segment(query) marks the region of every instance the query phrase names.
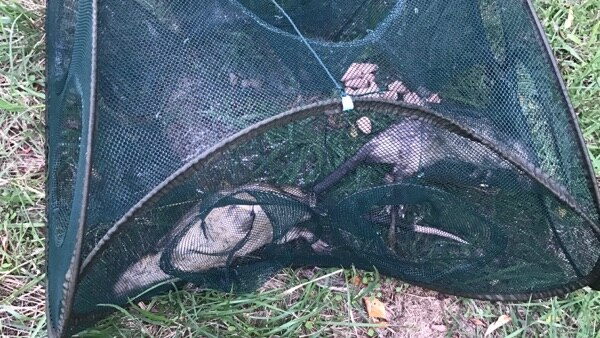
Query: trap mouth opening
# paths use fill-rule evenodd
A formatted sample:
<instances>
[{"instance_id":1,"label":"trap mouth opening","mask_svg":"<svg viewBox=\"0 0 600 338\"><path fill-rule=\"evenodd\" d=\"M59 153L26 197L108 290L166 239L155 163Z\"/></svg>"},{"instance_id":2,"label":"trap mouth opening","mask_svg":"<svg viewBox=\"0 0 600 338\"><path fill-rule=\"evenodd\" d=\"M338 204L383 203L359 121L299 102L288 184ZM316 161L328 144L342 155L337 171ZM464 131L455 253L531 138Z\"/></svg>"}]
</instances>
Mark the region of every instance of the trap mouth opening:
<instances>
[{"instance_id":1,"label":"trap mouth opening","mask_svg":"<svg viewBox=\"0 0 600 338\"><path fill-rule=\"evenodd\" d=\"M328 119L333 115L343 120L349 118L342 111L341 100L329 100L293 109L253 125L223 140L190 160L153 189L118 220L84 260L81 272L84 276L86 268L94 258L119 231L123 224L134 218L143 208L150 205L191 176L205 169L211 163L222 161L224 156L229 156L235 151L237 159L236 165L247 163L259 148L265 148L264 139L279 131L284 136L291 130L287 127L299 126L305 133L303 137L295 137L307 144L318 145L327 151L332 149L326 145L330 142L332 131L327 129ZM477 145L505 161L523 176L534 181L565 204L565 208L569 209L584 218L597 234L597 224L590 220L577 205L572 197L561 186L526 163L518 156L489 141L472 130L434 112L425 108L408 105L401 102L392 102L380 99L362 98L355 100L355 112L359 116L364 113L380 114L385 120L379 130L399 119L412 118L445 131ZM274 178L262 165L253 169L259 169L249 175L235 175L228 184L247 183L249 178L281 184L296 184L307 189L328 171L321 173L312 168L300 166L296 170L316 174L313 178L298 174L284 175L292 169L281 162L276 162L275 171L285 176ZM298 159L296 149L286 143L285 137L280 137L275 143L281 142L281 151L275 160L287 159L290 163L306 164ZM336 150L347 157L362 144L359 140L353 148ZM346 140L357 139L350 135L351 131L344 130ZM311 155L322 155L327 161L335 150L325 154L308 154ZM316 140L310 138L324 131L323 136ZM209 171L209 176L219 171L225 173L217 166L217 170ZM259 156L254 159L263 162L264 157ZM273 149L272 143L267 148ZM355 191L361 189L356 186ZM432 177L426 174L425 178ZM261 147L252 148L257 145Z\"/></svg>"},{"instance_id":2,"label":"trap mouth opening","mask_svg":"<svg viewBox=\"0 0 600 338\"><path fill-rule=\"evenodd\" d=\"M321 102L291 110L252 126L228 138L194 158L159 185L122 217L88 253L84 260L80 278L85 279L109 245L119 238L118 234L128 230L159 203L185 203L189 197L177 190L182 187L197 187L193 195L198 196L254 182L265 182L276 186L289 185L298 186L308 194L314 185L338 164L311 163L314 158L331 162L332 145L338 146L338 162L352 155L380 130L385 130L398 121L416 121L441 131L438 151L459 145L448 141L457 139L476 145L472 154L485 153L497 162L500 169L487 171L489 164L439 161L429 166L423 166L404 182L385 184L384 177L389 165L366 164L362 170L372 177L368 183L357 181L355 173L349 173L349 181L342 185L347 191L334 197L328 193L316 197L315 206L324 212L315 226L334 247L332 255L349 264L354 263L365 268L378 267L393 275L427 286L482 298L516 294L526 294L527 290L516 290L514 281L516 277L485 280L485 276L499 269L510 268L516 260L520 260L519 270L539 271L538 284L545 288L544 281L555 281L555 277L544 278L544 271L551 271L550 275L568 272L562 279L580 278L591 272L589 262L579 262L577 257L568 257L575 244L568 238L563 238L561 229L552 229L554 223L573 226L593 234L592 227L575 204L570 204L569 196L555 183L524 165L518 156L504 151L473 131L426 109L378 99L357 99L354 112L343 114L339 100ZM424 223L398 223L396 238L409 239L426 242L422 247L413 247L400 241L391 252L382 233L387 223L368 219L374 212L382 214L389 205L407 205L413 221L422 217ZM376 125L378 116L387 120L372 134L353 137L348 129L327 126L330 115L348 120L353 114L370 116ZM366 233L364 240L369 241L371 251L355 254L347 249L353 244L353 233ZM529 247L515 248L525 235L538 244L540 232L548 239L537 251ZM414 225L442 230L455 236L458 240L428 233L417 233L409 228ZM540 260L536 251L556 259L545 266L538 264ZM469 274L473 284L458 284L457 274ZM449 221L451 212L469 219ZM521 197L533 202L527 205L516 203ZM423 212L434 205L438 214ZM452 167L463 175L447 174ZM336 134L345 140L331 143ZM454 256L441 254L445 249L454 252ZM313 152L315 144L326 153ZM289 139L300 140L298 146L289 143ZM427 262L427 255L436 259L437 263ZM496 188L501 188L509 192L498 194ZM506 252L521 252L510 257ZM482 181L491 187L480 187ZM474 268L484 266L489 270ZM532 285L530 281L521 285Z\"/></svg>"}]
</instances>

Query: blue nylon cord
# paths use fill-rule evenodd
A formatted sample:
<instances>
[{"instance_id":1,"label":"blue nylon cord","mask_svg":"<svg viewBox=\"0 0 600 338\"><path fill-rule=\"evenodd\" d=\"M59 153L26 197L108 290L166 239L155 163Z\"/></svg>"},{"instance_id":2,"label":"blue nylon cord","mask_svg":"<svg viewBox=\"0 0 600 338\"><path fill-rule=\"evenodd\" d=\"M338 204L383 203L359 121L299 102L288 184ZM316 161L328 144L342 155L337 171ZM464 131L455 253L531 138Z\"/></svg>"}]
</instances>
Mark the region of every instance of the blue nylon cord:
<instances>
[{"instance_id":1,"label":"blue nylon cord","mask_svg":"<svg viewBox=\"0 0 600 338\"><path fill-rule=\"evenodd\" d=\"M338 83L329 70L317 53L310 45L303 35L297 27L291 18L281 6L274 0L270 0L279 10L289 22L308 49L309 49L328 76L334 84L336 88L340 91L342 96L346 95L345 91L342 86Z\"/></svg>"}]
</instances>

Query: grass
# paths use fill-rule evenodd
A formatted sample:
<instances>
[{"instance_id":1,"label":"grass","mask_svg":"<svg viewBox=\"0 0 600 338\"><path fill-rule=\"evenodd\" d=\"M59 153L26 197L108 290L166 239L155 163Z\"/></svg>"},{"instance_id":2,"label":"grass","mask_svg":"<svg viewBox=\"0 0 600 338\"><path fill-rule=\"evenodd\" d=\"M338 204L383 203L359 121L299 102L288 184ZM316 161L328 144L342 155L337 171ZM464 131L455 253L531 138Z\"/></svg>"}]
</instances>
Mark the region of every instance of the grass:
<instances>
[{"instance_id":1,"label":"grass","mask_svg":"<svg viewBox=\"0 0 600 338\"><path fill-rule=\"evenodd\" d=\"M575 110L578 115L596 173L600 172L600 99L600 37L600 0L579 1L546 0L537 2L537 11L558 61L564 79ZM565 28L571 11L573 19L570 28Z\"/></svg>"},{"instance_id":2,"label":"grass","mask_svg":"<svg viewBox=\"0 0 600 338\"><path fill-rule=\"evenodd\" d=\"M600 294L587 288L571 293L567 297L519 303L492 303L441 295L380 276L376 273L351 270L306 268L296 270L286 269L265 284L259 292L241 295L233 295L210 291L181 290L121 309L81 335L87 337L123 336L173 337L194 336L296 336L300 335L375 336L434 336L461 337L482 336L488 325L504 313L513 319L492 335L506 337L600 337ZM44 310L44 176L43 109L44 91L43 0L4 0L0 5L0 337L44 336L46 321ZM600 171L600 0L537 0L536 8L553 47L582 127L595 170ZM379 328L367 318L362 301L363 296L376 296L385 302L392 320L387 328Z\"/></svg>"},{"instance_id":3,"label":"grass","mask_svg":"<svg viewBox=\"0 0 600 338\"><path fill-rule=\"evenodd\" d=\"M44 8L42 4L31 2L23 2L18 5L11 1L3 1L0 5L0 229L0 336L24 336L43 333L45 329L44 299L44 191L43 187L44 181L43 103L44 63L43 25L40 19Z\"/></svg>"}]
</instances>

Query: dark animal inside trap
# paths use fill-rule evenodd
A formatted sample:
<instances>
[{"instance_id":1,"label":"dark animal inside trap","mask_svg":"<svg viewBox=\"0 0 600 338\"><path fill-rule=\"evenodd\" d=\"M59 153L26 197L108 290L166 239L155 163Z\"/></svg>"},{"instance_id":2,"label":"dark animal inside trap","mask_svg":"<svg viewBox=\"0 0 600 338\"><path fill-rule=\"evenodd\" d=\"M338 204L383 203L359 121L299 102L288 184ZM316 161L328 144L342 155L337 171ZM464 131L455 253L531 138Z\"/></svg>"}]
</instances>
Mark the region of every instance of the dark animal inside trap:
<instances>
[{"instance_id":1,"label":"dark animal inside trap","mask_svg":"<svg viewBox=\"0 0 600 338\"><path fill-rule=\"evenodd\" d=\"M594 282L599 272L598 194L577 123L549 50L529 3L518 1L270 1L55 1L48 3L48 307L50 336L61 336L84 329L110 311L99 304L126 304L129 298L153 296L178 283L229 291L251 291L284 266L358 266L447 293L486 299L526 299L561 294ZM353 109L343 109L342 99L352 98Z\"/></svg>"}]
</instances>

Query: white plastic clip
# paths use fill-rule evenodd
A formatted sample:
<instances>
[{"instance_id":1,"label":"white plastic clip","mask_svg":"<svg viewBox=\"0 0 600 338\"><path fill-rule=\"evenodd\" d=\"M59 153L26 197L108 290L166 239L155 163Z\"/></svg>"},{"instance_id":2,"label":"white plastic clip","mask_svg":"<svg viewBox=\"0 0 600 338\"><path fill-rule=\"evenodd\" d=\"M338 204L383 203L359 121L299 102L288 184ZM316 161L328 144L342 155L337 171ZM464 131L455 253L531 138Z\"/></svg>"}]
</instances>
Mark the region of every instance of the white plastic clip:
<instances>
[{"instance_id":1,"label":"white plastic clip","mask_svg":"<svg viewBox=\"0 0 600 338\"><path fill-rule=\"evenodd\" d=\"M354 109L354 105L351 96L347 95L343 95L342 98L342 105L343 111L346 111Z\"/></svg>"}]
</instances>

